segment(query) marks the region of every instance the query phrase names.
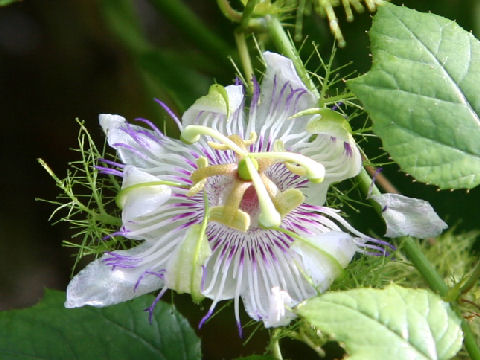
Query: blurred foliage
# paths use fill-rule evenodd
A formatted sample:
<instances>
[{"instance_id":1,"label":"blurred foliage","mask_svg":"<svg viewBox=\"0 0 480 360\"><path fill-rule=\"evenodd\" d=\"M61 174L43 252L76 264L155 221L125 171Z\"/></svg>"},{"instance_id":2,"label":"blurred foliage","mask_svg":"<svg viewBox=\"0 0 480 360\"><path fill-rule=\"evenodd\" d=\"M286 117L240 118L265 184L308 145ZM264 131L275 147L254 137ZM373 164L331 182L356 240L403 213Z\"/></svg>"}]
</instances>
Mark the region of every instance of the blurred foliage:
<instances>
[{"instance_id":1,"label":"blurred foliage","mask_svg":"<svg viewBox=\"0 0 480 360\"><path fill-rule=\"evenodd\" d=\"M23 1L21 0L0 0L0 6L6 6L16 2Z\"/></svg>"}]
</instances>

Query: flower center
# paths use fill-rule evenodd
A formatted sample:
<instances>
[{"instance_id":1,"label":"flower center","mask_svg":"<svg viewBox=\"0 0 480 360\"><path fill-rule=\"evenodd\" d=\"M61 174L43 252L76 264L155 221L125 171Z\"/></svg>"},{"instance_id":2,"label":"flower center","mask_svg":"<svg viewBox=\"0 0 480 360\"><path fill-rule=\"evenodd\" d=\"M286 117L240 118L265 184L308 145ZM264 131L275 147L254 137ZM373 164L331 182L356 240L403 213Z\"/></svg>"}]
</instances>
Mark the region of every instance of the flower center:
<instances>
[{"instance_id":1,"label":"flower center","mask_svg":"<svg viewBox=\"0 0 480 360\"><path fill-rule=\"evenodd\" d=\"M193 184L187 195L192 196L202 190L210 177L215 176L230 176L233 180L233 184L222 206L211 207L209 211L209 220L218 222L237 230L246 232L252 224L252 216L256 216L259 226L266 228L280 226L283 217L302 203L305 199L303 193L297 189L288 189L282 192L269 177L265 176L265 171L275 163L282 162L294 174L305 176L311 181L317 183L323 181L325 171L322 165L307 157L300 154L285 151L278 141L275 146L278 151L268 152L248 152L248 146L256 142L256 134L252 133L247 141L236 135L231 135L227 137L212 128L198 125L189 125L182 132L181 139L189 143L193 143L199 140L200 135L207 135L219 142L207 142L212 149L225 151L230 150L235 151L237 162L217 165L209 165L207 157L200 157L197 162L198 169L192 173L191 177Z\"/></svg>"}]
</instances>

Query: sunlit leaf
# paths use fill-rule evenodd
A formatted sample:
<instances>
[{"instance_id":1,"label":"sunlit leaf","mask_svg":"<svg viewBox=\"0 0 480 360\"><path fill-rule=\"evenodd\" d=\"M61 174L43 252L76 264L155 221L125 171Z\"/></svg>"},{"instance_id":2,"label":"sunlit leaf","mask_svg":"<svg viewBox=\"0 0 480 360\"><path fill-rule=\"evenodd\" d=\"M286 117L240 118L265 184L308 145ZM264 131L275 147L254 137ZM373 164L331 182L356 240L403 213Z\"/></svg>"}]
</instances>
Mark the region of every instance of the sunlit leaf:
<instances>
[{"instance_id":1,"label":"sunlit leaf","mask_svg":"<svg viewBox=\"0 0 480 360\"><path fill-rule=\"evenodd\" d=\"M462 332L460 326L460 320L447 304L436 295L426 290L402 288L396 285L391 285L383 290L366 288L325 294L307 301L298 307L298 314L313 325L342 343L348 353L351 360L418 359L429 359L436 360L451 358L458 352L462 344Z\"/></svg>"},{"instance_id":2,"label":"sunlit leaf","mask_svg":"<svg viewBox=\"0 0 480 360\"><path fill-rule=\"evenodd\" d=\"M436 15L419 12L403 7L386 4L379 8L370 33L373 62L372 69L366 74L348 82L349 86L362 102L373 121L375 133L382 139L384 147L403 170L421 181L437 185L441 188L471 188L480 184L480 43L468 32L462 29L454 22Z\"/></svg>"}]
</instances>

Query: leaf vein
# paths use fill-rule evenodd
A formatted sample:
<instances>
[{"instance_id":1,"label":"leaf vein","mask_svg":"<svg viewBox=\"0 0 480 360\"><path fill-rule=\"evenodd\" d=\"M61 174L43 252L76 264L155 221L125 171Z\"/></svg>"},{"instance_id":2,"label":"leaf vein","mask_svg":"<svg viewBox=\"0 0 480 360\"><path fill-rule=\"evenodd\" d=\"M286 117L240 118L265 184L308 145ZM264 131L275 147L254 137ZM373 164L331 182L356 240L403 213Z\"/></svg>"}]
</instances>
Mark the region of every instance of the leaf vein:
<instances>
[{"instance_id":1,"label":"leaf vein","mask_svg":"<svg viewBox=\"0 0 480 360\"><path fill-rule=\"evenodd\" d=\"M140 336L130 329L119 323L107 317L105 313L101 312L100 313L101 317L102 317L108 322L123 330L128 334L146 345L152 350L156 353L161 356L162 359L166 359L163 355L162 349L158 347L154 344L148 341L142 337Z\"/></svg>"}]
</instances>

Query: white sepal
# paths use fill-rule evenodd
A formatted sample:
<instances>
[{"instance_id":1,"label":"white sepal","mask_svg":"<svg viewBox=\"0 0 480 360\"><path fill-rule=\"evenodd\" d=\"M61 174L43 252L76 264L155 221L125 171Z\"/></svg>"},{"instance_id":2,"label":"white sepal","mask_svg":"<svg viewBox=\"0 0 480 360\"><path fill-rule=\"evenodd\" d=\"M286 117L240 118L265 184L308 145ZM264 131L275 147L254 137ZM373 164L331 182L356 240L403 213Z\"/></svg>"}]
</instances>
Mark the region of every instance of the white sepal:
<instances>
[{"instance_id":1,"label":"white sepal","mask_svg":"<svg viewBox=\"0 0 480 360\"><path fill-rule=\"evenodd\" d=\"M423 239L437 236L449 226L437 215L437 214L430 204L426 201L415 198L411 198L398 194L387 193L385 194L372 196L373 199L383 207L382 215L385 221L387 228L385 236L392 238L403 236L411 236Z\"/></svg>"},{"instance_id":2,"label":"white sepal","mask_svg":"<svg viewBox=\"0 0 480 360\"><path fill-rule=\"evenodd\" d=\"M226 127L226 123L232 120L234 115L238 110L242 111L241 107L243 102L243 89L241 85L232 85L224 87L217 84L211 86L207 95L203 96L196 100L194 104L187 109L182 117L182 123L184 127L190 125L196 125L213 126L212 122L216 123L217 129L225 134ZM234 124L233 128L234 130L237 124Z\"/></svg>"},{"instance_id":3,"label":"white sepal","mask_svg":"<svg viewBox=\"0 0 480 360\"><path fill-rule=\"evenodd\" d=\"M111 258L112 255L107 253L100 258L92 262L75 276L67 286L65 307L70 308L74 308L88 305L100 307L116 304L158 289L163 285L163 279L156 275L144 273L148 270L152 272L160 271L162 264L162 259L157 259L155 269L148 268L144 265L136 266L129 268L123 268L120 266L113 267L105 263L106 259ZM142 253L148 252L153 243L149 242L145 242L142 244L129 250L119 250L114 253L119 256L135 259L142 259ZM131 262L132 266L134 261Z\"/></svg>"},{"instance_id":4,"label":"white sepal","mask_svg":"<svg viewBox=\"0 0 480 360\"><path fill-rule=\"evenodd\" d=\"M122 208L122 219L124 224L143 216L146 216L158 210L160 206L164 204L171 196L171 188L166 185L159 184L159 179L133 166L126 166L124 170L124 174L122 190L117 201Z\"/></svg>"},{"instance_id":5,"label":"white sepal","mask_svg":"<svg viewBox=\"0 0 480 360\"><path fill-rule=\"evenodd\" d=\"M201 282L203 271L204 262L211 256L211 250L205 232L204 226L201 223L190 226L185 237L171 256L167 266L166 277L166 286L180 293L190 293L195 302L199 301L204 297L201 293Z\"/></svg>"},{"instance_id":6,"label":"white sepal","mask_svg":"<svg viewBox=\"0 0 480 360\"><path fill-rule=\"evenodd\" d=\"M358 248L355 244L353 238L347 233L333 231L326 233L319 233L306 236L304 235L302 240L296 239L292 247L301 257L304 273L309 276L311 281L318 291L322 292L326 290L330 285L342 272L351 260Z\"/></svg>"}]
</instances>

